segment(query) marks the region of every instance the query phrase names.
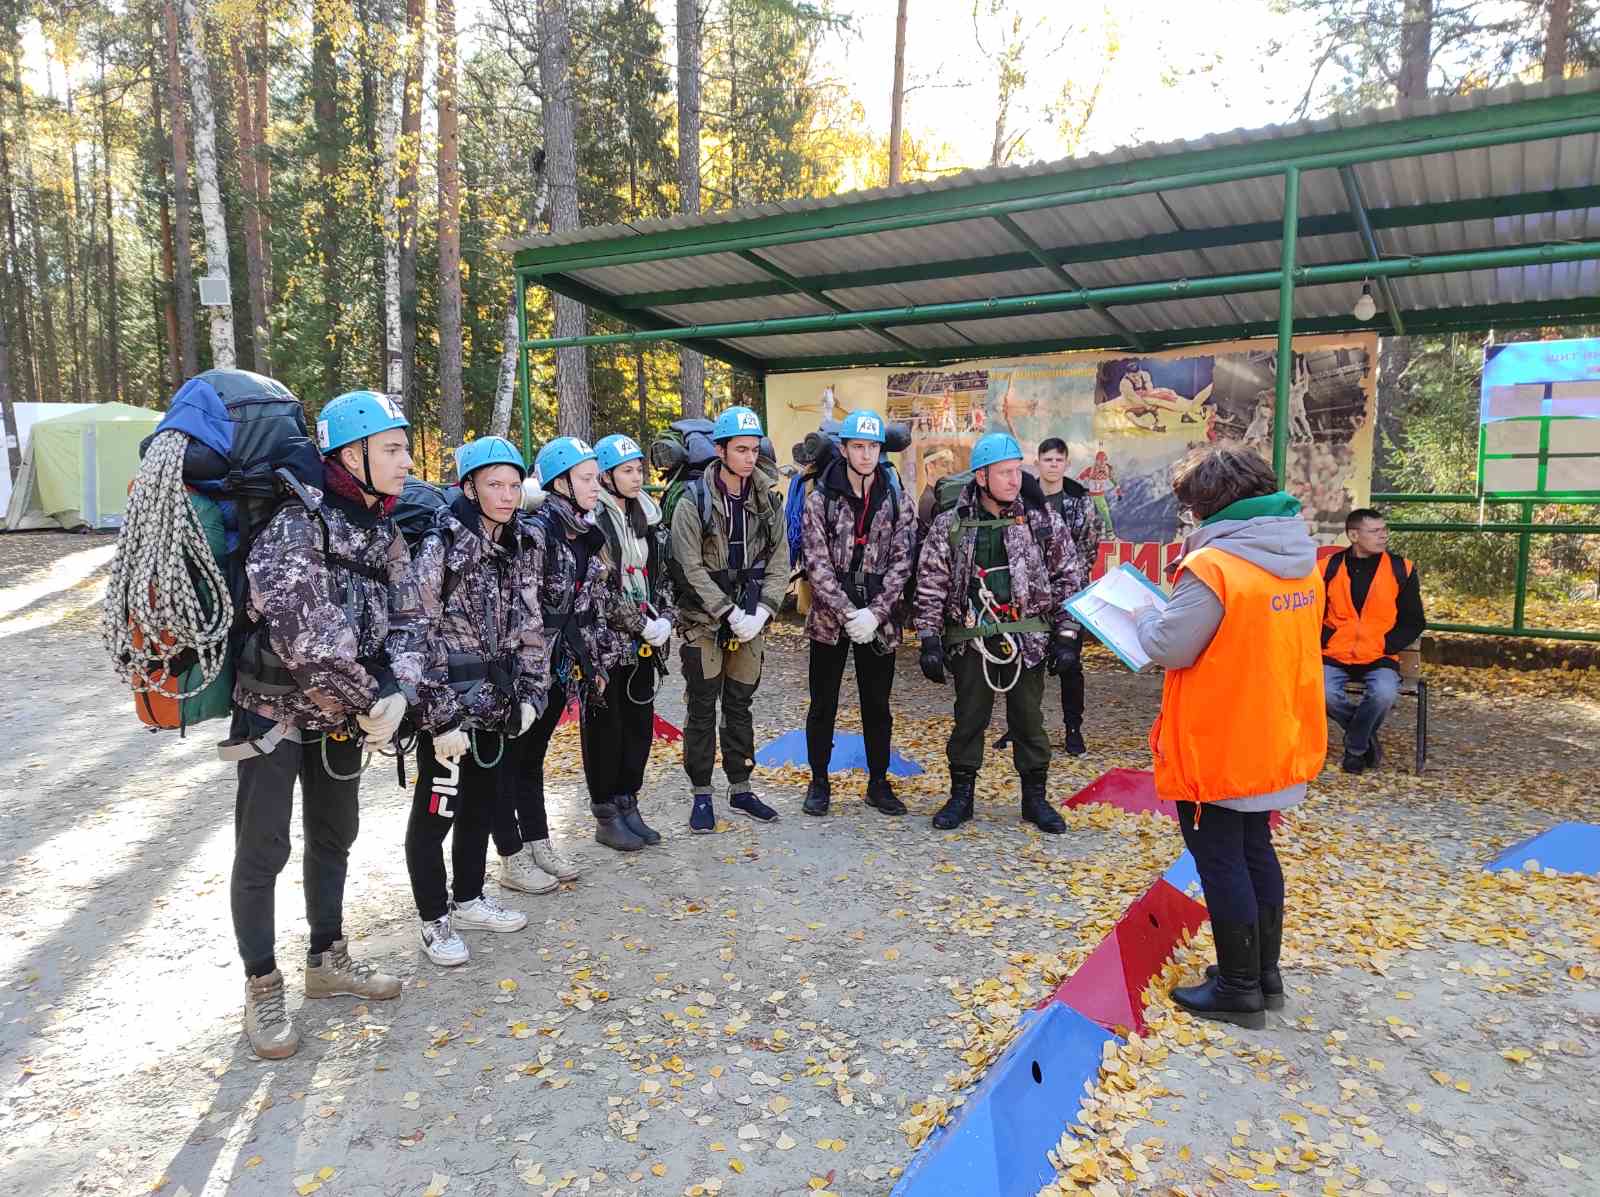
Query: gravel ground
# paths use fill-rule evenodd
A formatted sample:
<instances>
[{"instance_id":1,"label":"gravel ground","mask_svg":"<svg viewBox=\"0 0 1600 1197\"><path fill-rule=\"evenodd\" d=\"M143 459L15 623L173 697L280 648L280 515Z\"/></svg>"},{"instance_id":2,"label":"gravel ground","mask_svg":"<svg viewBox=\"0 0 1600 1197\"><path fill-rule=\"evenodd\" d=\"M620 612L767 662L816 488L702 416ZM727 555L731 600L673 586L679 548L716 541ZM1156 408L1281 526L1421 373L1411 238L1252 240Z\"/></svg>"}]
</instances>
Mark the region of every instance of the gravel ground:
<instances>
[{"instance_id":1,"label":"gravel ground","mask_svg":"<svg viewBox=\"0 0 1600 1197\"><path fill-rule=\"evenodd\" d=\"M774 827L726 821L714 837L688 837L686 792L675 746L658 745L642 809L667 837L660 849L619 857L590 841L574 737L564 728L552 750L554 835L586 871L554 895L507 898L531 916L521 935L471 935L472 962L446 973L419 953L401 849L408 798L381 757L367 773L345 913L354 951L403 977L396 1004L300 1000L298 959L304 943L297 861L280 878L278 947L305 1045L289 1062L255 1062L239 1037L241 983L227 913L232 777L212 753L214 723L180 737L145 733L105 659L96 627L107 537L0 537L0 637L13 683L0 697L7 737L0 782L15 797L0 831L0 934L11 948L0 965L0 1170L27 1193L776 1193L886 1193L927 1128L1008 1041L1018 1013L1047 994L1181 848L1171 822L1092 808L1068 812L1069 835L1043 838L1018 822L1010 761L991 760L980 782L980 815L957 835L933 834L926 820L942 799L949 694L925 683L901 653L895 745L929 770L899 785L913 815L889 820L859 804L864 776L836 780L832 818L801 816L802 772L761 770L762 791L784 816ZM1088 1137L1063 1143L1061 1185L1287 1191L1600 1192L1591 1070L1600 1026L1600 895L1594 882L1525 876L1495 882L1473 872L1491 851L1563 818L1593 817L1600 708L1589 679L1440 671L1430 771L1419 779L1395 766L1357 784L1330 771L1279 836L1290 878L1290 1007L1266 1032L1212 1040L1157 1001L1155 1032L1109 1068L1097 1104L1072 1112ZM1051 789L1063 798L1111 766L1147 767L1144 735L1160 686L1091 653L1090 757L1055 762ZM780 629L757 703L758 743L804 722L804 647L795 628ZM1409 719L1399 716L1388 739L1393 760L1409 760ZM667 679L662 716L681 722L681 686ZM1203 939L1173 969L1203 964Z\"/></svg>"}]
</instances>

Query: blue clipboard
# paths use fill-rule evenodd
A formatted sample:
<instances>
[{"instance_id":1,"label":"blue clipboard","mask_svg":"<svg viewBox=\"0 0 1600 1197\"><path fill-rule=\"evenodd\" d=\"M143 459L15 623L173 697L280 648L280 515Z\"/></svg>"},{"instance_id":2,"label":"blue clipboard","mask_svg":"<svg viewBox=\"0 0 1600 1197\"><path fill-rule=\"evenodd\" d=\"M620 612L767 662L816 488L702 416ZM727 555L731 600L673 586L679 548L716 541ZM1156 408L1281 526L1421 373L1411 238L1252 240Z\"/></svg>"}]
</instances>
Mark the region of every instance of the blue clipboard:
<instances>
[{"instance_id":1,"label":"blue clipboard","mask_svg":"<svg viewBox=\"0 0 1600 1197\"><path fill-rule=\"evenodd\" d=\"M1063 605L1067 612L1084 628L1091 632L1122 661L1125 666L1135 673L1145 672L1154 667L1150 664L1138 665L1097 620L1099 612L1087 613L1085 600L1093 598L1093 591L1105 581L1103 577L1066 600ZM1153 594L1158 609L1164 609L1170 600L1166 592L1150 581L1146 575L1129 563L1125 562L1117 567L1118 572L1135 579Z\"/></svg>"}]
</instances>

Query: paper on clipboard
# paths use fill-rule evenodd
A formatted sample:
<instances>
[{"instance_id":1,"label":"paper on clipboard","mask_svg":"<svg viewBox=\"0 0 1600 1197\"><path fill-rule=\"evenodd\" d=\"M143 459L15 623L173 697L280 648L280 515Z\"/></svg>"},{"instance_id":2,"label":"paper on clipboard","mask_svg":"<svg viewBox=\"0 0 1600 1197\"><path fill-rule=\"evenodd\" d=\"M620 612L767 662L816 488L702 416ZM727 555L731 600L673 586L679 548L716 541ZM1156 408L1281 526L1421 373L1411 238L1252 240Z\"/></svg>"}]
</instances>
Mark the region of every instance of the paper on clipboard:
<instances>
[{"instance_id":1,"label":"paper on clipboard","mask_svg":"<svg viewBox=\"0 0 1600 1197\"><path fill-rule=\"evenodd\" d=\"M1084 627L1104 643L1132 670L1139 673L1153 664L1140 645L1137 634L1135 613L1141 606L1152 606L1158 611L1166 609L1169 600L1165 594L1129 563L1123 563L1065 602L1067 611Z\"/></svg>"}]
</instances>

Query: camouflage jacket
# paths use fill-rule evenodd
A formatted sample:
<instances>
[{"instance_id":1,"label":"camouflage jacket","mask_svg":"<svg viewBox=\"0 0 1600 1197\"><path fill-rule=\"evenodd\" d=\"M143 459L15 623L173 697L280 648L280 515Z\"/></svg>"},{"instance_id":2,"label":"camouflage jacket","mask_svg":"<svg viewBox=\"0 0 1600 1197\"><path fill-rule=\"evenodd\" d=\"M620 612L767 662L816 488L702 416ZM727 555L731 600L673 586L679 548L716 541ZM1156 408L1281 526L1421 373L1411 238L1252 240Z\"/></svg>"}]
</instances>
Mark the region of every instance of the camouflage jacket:
<instances>
[{"instance_id":1,"label":"camouflage jacket","mask_svg":"<svg viewBox=\"0 0 1600 1197\"><path fill-rule=\"evenodd\" d=\"M549 649L551 682L567 685L576 667L580 671L588 696L603 695L611 670L621 661L643 629L644 618L637 606L624 596L601 529L559 493L546 491L546 498L532 514L519 514L516 527L527 542L521 551L525 554L524 591L529 608L540 613ZM588 553L588 564L580 580L575 544L580 537ZM571 615L571 622L564 634L555 627Z\"/></svg>"},{"instance_id":2,"label":"camouflage jacket","mask_svg":"<svg viewBox=\"0 0 1600 1197\"><path fill-rule=\"evenodd\" d=\"M342 497L307 487L306 494L317 507L315 514L299 501L288 502L270 519L249 550L245 566L248 616L263 627L268 645L292 676L297 688L285 694L263 694L237 683L233 701L246 711L305 730L344 729L356 715L369 711L380 696L401 689L410 697L421 680L425 622L420 593L405 542L389 517ZM350 561L375 577L328 560L330 556Z\"/></svg>"},{"instance_id":3,"label":"camouflage jacket","mask_svg":"<svg viewBox=\"0 0 1600 1197\"><path fill-rule=\"evenodd\" d=\"M549 654L541 619L524 603L525 541L506 529L496 541L483 535L477 509L459 494L453 503L436 511L433 526L418 545L413 565L428 620L423 678L418 688L417 719L422 727L437 733L464 723L476 728L518 730L521 702L543 712L549 687ZM452 686L452 663L458 679Z\"/></svg>"},{"instance_id":4,"label":"camouflage jacket","mask_svg":"<svg viewBox=\"0 0 1600 1197\"><path fill-rule=\"evenodd\" d=\"M708 467L704 476L689 486L674 508L671 531L671 552L677 625L688 645L714 635L734 604L712 575L728 567L730 515L728 499L717 489L713 467ZM758 601L774 614L780 612L786 592L789 568L788 544L781 496L771 488L770 477L759 468L752 477L747 505L747 559L752 565L765 561ZM711 525L702 523L697 488L707 487Z\"/></svg>"},{"instance_id":5,"label":"camouflage jacket","mask_svg":"<svg viewBox=\"0 0 1600 1197\"><path fill-rule=\"evenodd\" d=\"M1018 521L1004 530L1012 598L1021 618L1042 617L1055 632L1074 627L1061 605L1072 592L1072 580L1082 573L1077 550L1060 517L1048 507L1026 507L1019 497L1001 511L1001 517ZM980 504L976 482L968 484L954 507L937 515L923 545L917 566L915 624L920 637L943 636L949 630L971 626L979 613L970 610L976 528L959 529L953 551L950 534L962 519L991 519ZM1050 634L1031 631L1020 636L1025 666L1030 668L1043 662ZM966 641L947 646L953 654L965 650Z\"/></svg>"},{"instance_id":6,"label":"camouflage jacket","mask_svg":"<svg viewBox=\"0 0 1600 1197\"><path fill-rule=\"evenodd\" d=\"M1085 488L1070 479L1064 479L1062 491L1046 497L1046 502L1062 519L1077 551L1077 569L1069 582L1068 591L1069 597L1088 586L1104 534L1103 523L1091 497ZM1069 626L1077 626L1075 621L1069 621Z\"/></svg>"},{"instance_id":7,"label":"camouflage jacket","mask_svg":"<svg viewBox=\"0 0 1600 1197\"><path fill-rule=\"evenodd\" d=\"M844 620L866 595L845 584L856 547L857 511L842 459L834 459L807 493L802 518L802 542L806 574L813 589L813 600L806 619L805 634L815 642L838 644ZM866 531L859 572L876 576L877 591L866 605L879 620L877 643L890 650L898 645L906 618L904 591L912 570L916 515L914 502L904 493L891 493L888 472L880 466L872 486L876 505Z\"/></svg>"}]
</instances>

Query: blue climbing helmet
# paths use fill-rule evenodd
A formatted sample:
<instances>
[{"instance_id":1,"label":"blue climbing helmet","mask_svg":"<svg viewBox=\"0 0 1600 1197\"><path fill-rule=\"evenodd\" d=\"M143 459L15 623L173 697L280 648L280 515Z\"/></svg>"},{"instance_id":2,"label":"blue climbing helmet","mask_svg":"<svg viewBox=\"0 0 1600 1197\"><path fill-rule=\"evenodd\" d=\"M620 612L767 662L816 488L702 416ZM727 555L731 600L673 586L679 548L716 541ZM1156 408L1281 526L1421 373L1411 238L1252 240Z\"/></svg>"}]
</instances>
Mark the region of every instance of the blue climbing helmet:
<instances>
[{"instance_id":1,"label":"blue climbing helmet","mask_svg":"<svg viewBox=\"0 0 1600 1197\"><path fill-rule=\"evenodd\" d=\"M599 467L602 472L608 472L620 465L632 460L642 460L644 455L638 444L631 438L624 434L611 434L598 441L595 446L595 452Z\"/></svg>"},{"instance_id":2,"label":"blue climbing helmet","mask_svg":"<svg viewBox=\"0 0 1600 1197\"><path fill-rule=\"evenodd\" d=\"M513 466L524 479L527 472L523 456L508 439L497 436L487 436L467 442L455 450L457 482L464 482L474 471L494 465L504 464Z\"/></svg>"},{"instance_id":3,"label":"blue climbing helmet","mask_svg":"<svg viewBox=\"0 0 1600 1197\"><path fill-rule=\"evenodd\" d=\"M409 427L409 422L395 401L385 393L369 390L358 390L339 395L324 406L316 421L316 438L319 451L326 457L343 447L389 429Z\"/></svg>"},{"instance_id":4,"label":"blue climbing helmet","mask_svg":"<svg viewBox=\"0 0 1600 1197\"><path fill-rule=\"evenodd\" d=\"M1000 432L985 434L974 445L970 455L969 468L975 470L1001 462L1012 460L1020 461L1025 458L1018 442L1009 434Z\"/></svg>"},{"instance_id":5,"label":"blue climbing helmet","mask_svg":"<svg viewBox=\"0 0 1600 1197\"><path fill-rule=\"evenodd\" d=\"M553 481L583 462L597 459L596 451L583 439L576 437L557 437L546 444L537 454L535 462L535 473L541 487L548 489Z\"/></svg>"},{"instance_id":6,"label":"blue climbing helmet","mask_svg":"<svg viewBox=\"0 0 1600 1197\"><path fill-rule=\"evenodd\" d=\"M858 409L849 412L840 426L839 435L840 441L857 440L868 441L882 445L886 439L883 419L877 412L870 409Z\"/></svg>"},{"instance_id":7,"label":"blue climbing helmet","mask_svg":"<svg viewBox=\"0 0 1600 1197\"><path fill-rule=\"evenodd\" d=\"M736 437L745 436L760 438L765 435L760 419L756 412L746 406L733 406L718 415L713 425L711 436L713 442L720 443Z\"/></svg>"}]
</instances>

